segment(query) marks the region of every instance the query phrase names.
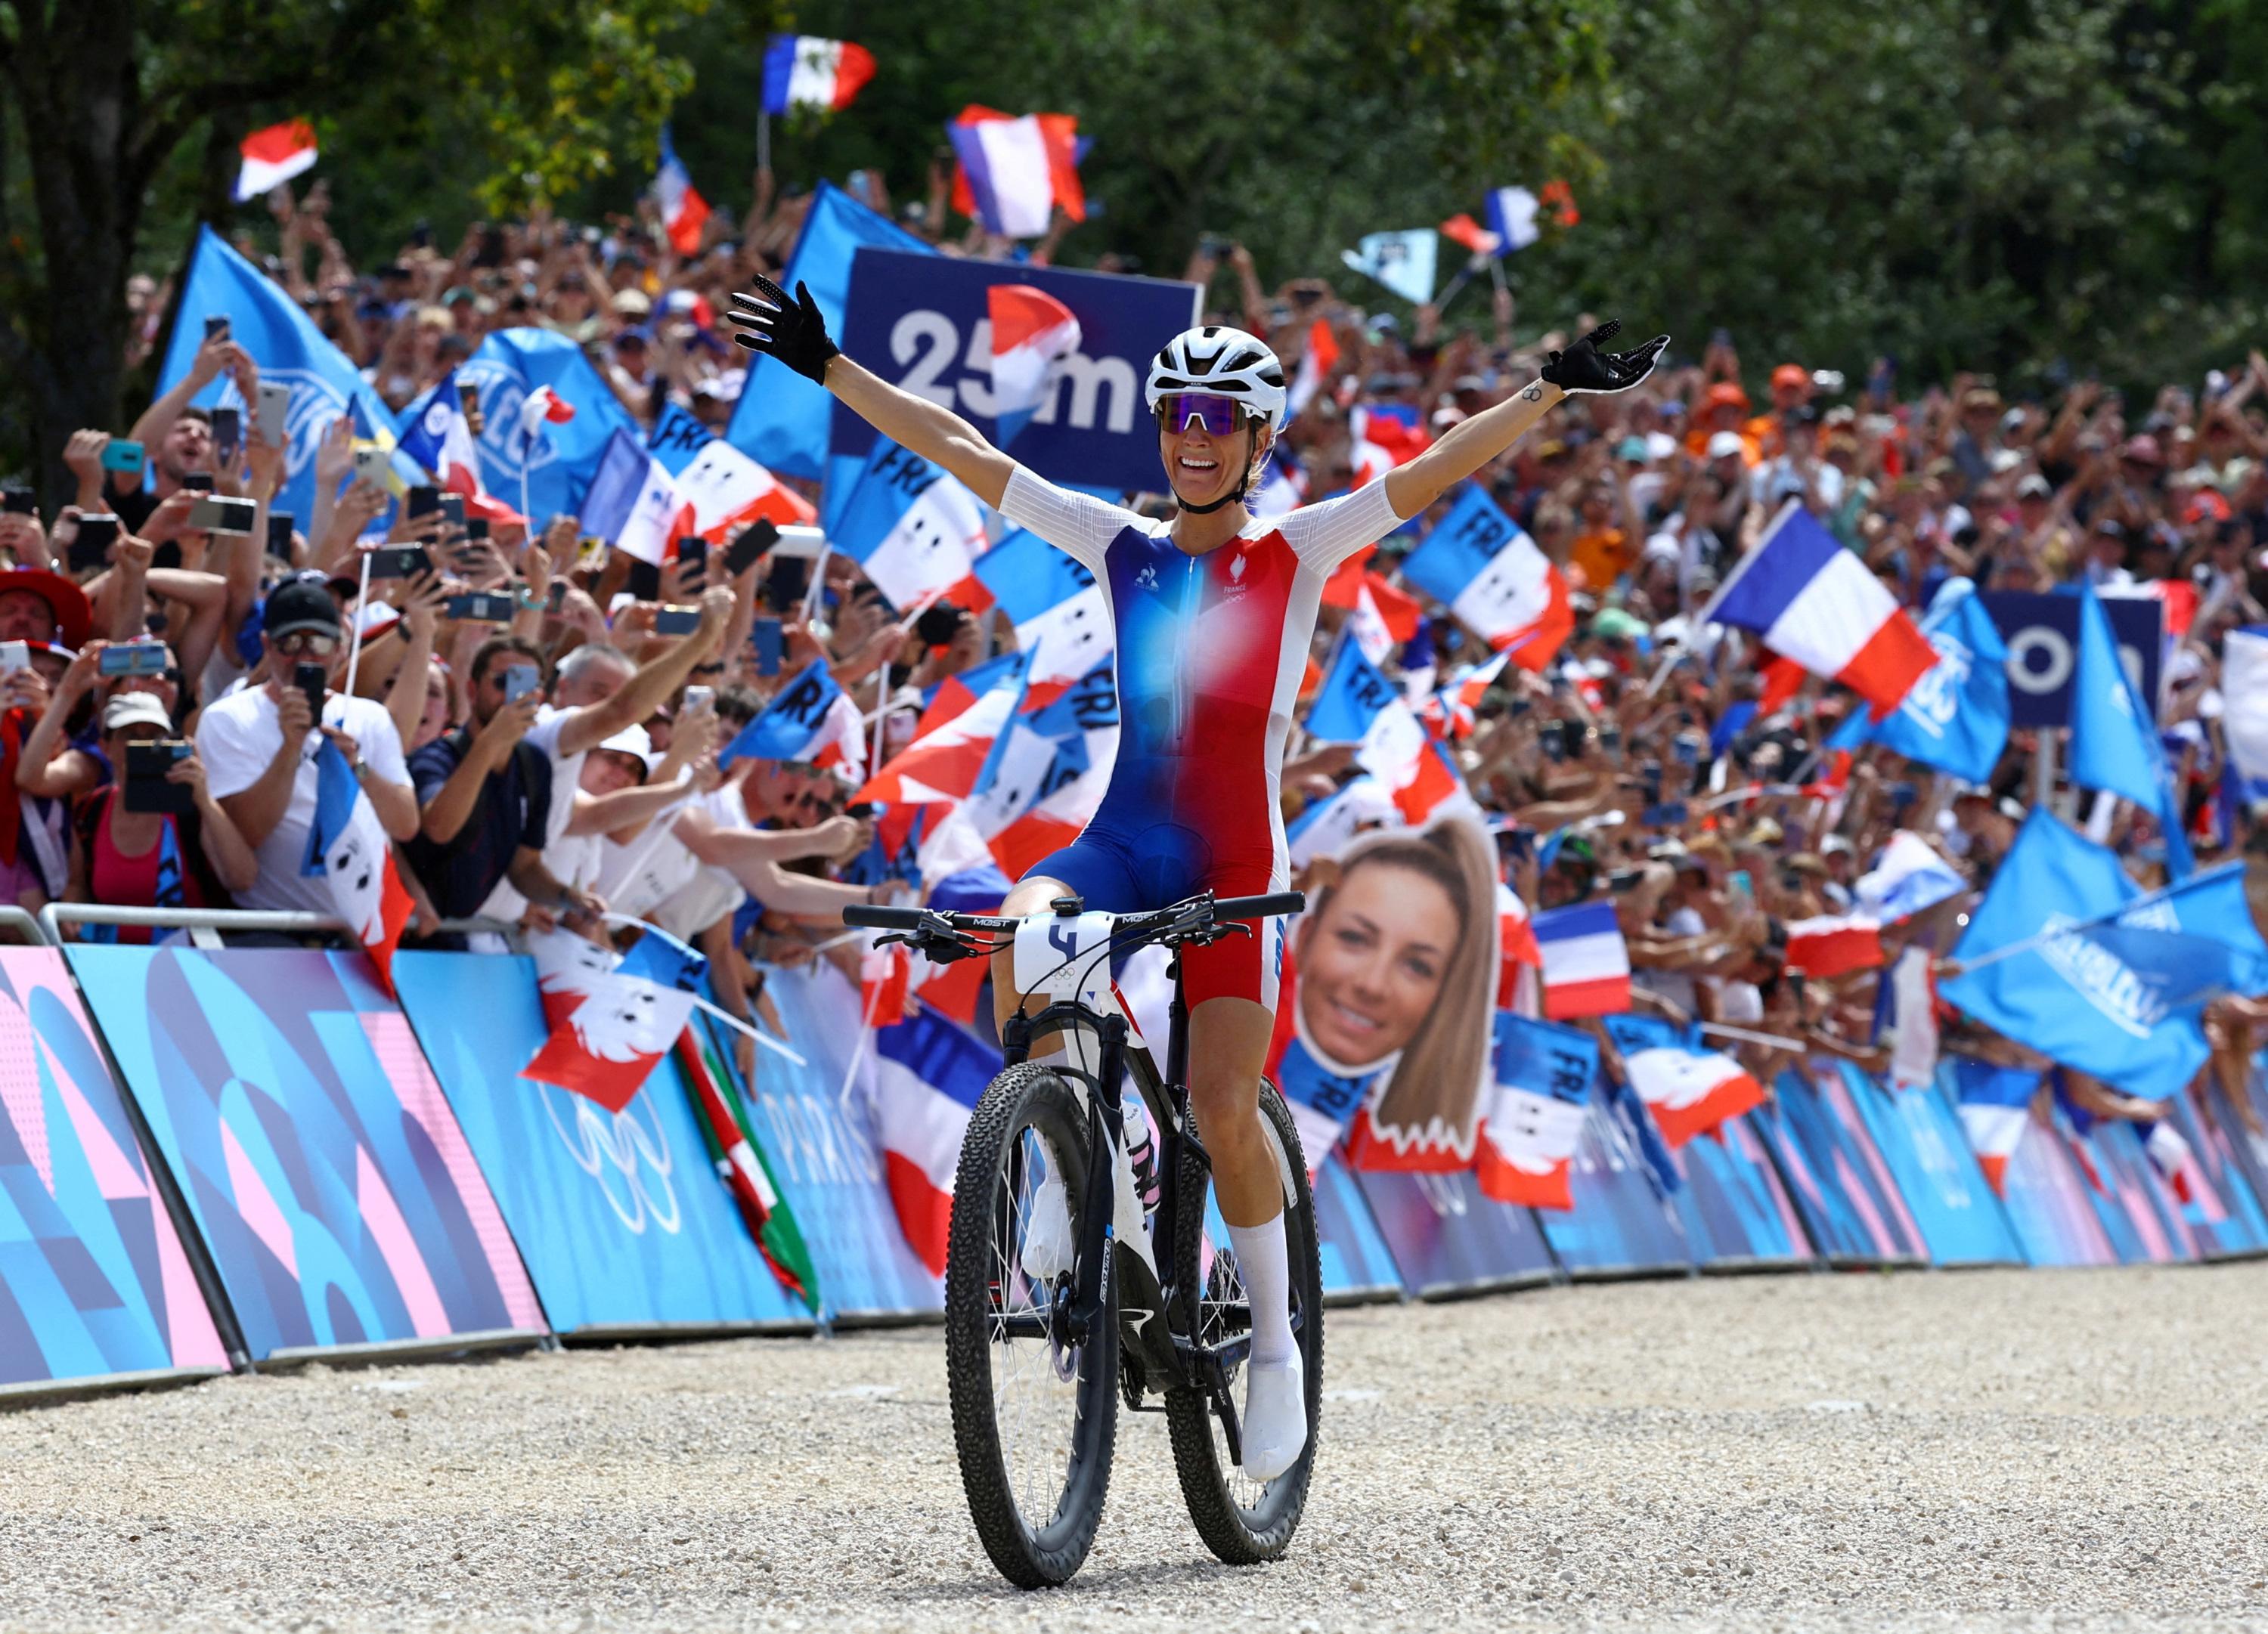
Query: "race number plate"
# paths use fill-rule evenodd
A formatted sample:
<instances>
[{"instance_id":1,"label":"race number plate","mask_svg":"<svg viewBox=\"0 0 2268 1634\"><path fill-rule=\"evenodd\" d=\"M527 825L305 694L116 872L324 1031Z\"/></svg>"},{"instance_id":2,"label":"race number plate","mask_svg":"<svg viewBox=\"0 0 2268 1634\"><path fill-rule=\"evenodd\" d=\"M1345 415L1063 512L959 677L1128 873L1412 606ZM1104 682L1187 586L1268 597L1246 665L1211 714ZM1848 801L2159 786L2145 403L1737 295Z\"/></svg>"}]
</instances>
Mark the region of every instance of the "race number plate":
<instances>
[{"instance_id":1,"label":"race number plate","mask_svg":"<svg viewBox=\"0 0 2268 1634\"><path fill-rule=\"evenodd\" d=\"M1078 1000L1102 1015L1115 1012L1116 1007L1111 997L1110 960L1108 948L1114 916L1101 913L1083 913L1075 916L1035 916L1020 923L1014 942L1015 982L1020 993L1045 996L1049 1000Z\"/></svg>"}]
</instances>

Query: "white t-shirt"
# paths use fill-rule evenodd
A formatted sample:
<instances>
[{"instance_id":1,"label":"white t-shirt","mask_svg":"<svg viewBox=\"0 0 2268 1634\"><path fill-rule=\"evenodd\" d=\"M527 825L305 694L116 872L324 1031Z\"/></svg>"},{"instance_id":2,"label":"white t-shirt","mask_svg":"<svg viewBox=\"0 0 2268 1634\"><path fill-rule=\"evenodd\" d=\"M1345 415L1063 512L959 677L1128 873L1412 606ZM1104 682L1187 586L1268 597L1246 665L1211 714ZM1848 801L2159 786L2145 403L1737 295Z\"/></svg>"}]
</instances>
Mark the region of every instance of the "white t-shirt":
<instances>
[{"instance_id":1,"label":"white t-shirt","mask_svg":"<svg viewBox=\"0 0 2268 1634\"><path fill-rule=\"evenodd\" d=\"M236 894L240 907L264 910L333 913L336 906L322 874L302 874L316 799L315 752L324 740L310 732L301 747L300 762L283 818L256 851L260 872L251 890ZM259 782L284 744L276 707L264 686L248 686L207 706L200 718L195 741L211 792L217 800L239 793ZM333 693L325 701L321 724L355 737L364 761L378 778L407 790L412 785L401 742L391 717L381 702Z\"/></svg>"}]
</instances>

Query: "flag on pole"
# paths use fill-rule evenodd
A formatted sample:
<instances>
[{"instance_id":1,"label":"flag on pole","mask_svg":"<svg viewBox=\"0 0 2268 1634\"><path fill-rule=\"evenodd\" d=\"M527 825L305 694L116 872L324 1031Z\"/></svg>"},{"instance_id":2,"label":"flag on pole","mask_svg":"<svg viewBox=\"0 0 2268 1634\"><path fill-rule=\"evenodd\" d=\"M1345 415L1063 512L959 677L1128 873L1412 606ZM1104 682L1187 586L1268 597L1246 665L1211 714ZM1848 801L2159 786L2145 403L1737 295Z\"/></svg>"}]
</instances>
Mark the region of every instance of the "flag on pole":
<instances>
[{"instance_id":1,"label":"flag on pole","mask_svg":"<svg viewBox=\"0 0 2268 1634\"><path fill-rule=\"evenodd\" d=\"M1079 320L1062 302L1032 284L994 283L986 290L991 346L990 374L996 402L997 445L1006 447L1042 407L1053 383L1058 360L1078 352L1083 337Z\"/></svg>"},{"instance_id":2,"label":"flag on pole","mask_svg":"<svg viewBox=\"0 0 2268 1634\"><path fill-rule=\"evenodd\" d=\"M1954 1082L1961 1120L1985 1180L1997 1194L2005 1196L2005 1174L2030 1121L2030 1106L2040 1082L2038 1074L2029 1070L1999 1066L1980 1060L1954 1057Z\"/></svg>"},{"instance_id":3,"label":"flag on pole","mask_svg":"<svg viewBox=\"0 0 2268 1634\"><path fill-rule=\"evenodd\" d=\"M1060 114L1035 114L1017 117L971 103L946 129L957 158L951 207L961 214L979 218L989 231L1010 238L1039 238L1048 233L1055 208L1061 207L1072 221L1084 221L1086 212L1077 166L1081 150L1074 116Z\"/></svg>"},{"instance_id":4,"label":"flag on pole","mask_svg":"<svg viewBox=\"0 0 2268 1634\"><path fill-rule=\"evenodd\" d=\"M660 158L652 188L669 242L678 254L690 256L699 249L705 224L711 214L711 208L694 186L688 171L675 153L666 126L660 134Z\"/></svg>"},{"instance_id":5,"label":"flag on pole","mask_svg":"<svg viewBox=\"0 0 2268 1634\"><path fill-rule=\"evenodd\" d=\"M939 466L884 438L877 438L849 497L828 528L832 548L856 560L873 583L902 614L936 596L948 597L963 608L980 609L989 604L987 593L973 570L986 538L985 509L974 493Z\"/></svg>"},{"instance_id":6,"label":"flag on pole","mask_svg":"<svg viewBox=\"0 0 2268 1634\"><path fill-rule=\"evenodd\" d=\"M2178 880L2195 868L2182 822L2181 806L2151 705L2141 697L2126 671L2102 603L2092 585L2082 584L2071 712L2071 780L2078 787L2108 791L2135 804L2154 815L2164 835L2169 873Z\"/></svg>"},{"instance_id":7,"label":"flag on pole","mask_svg":"<svg viewBox=\"0 0 2268 1634\"><path fill-rule=\"evenodd\" d=\"M1545 1017L1555 1019L1611 1014L1630 1009L1631 984L1627 947L1611 904L1598 901L1535 914L1530 924L1543 958Z\"/></svg>"},{"instance_id":8,"label":"flag on pole","mask_svg":"<svg viewBox=\"0 0 2268 1634\"><path fill-rule=\"evenodd\" d=\"M576 411L572 404L561 398L549 383L538 386L523 400L519 416L519 425L522 435L530 439L541 436L548 425L563 423L573 420Z\"/></svg>"},{"instance_id":9,"label":"flag on pole","mask_svg":"<svg viewBox=\"0 0 2268 1634\"><path fill-rule=\"evenodd\" d=\"M779 481L762 465L723 438L705 433L695 453L671 478L681 505L691 508L689 531L717 545L757 520L769 520L777 526L809 525L817 519L816 507Z\"/></svg>"},{"instance_id":10,"label":"flag on pole","mask_svg":"<svg viewBox=\"0 0 2268 1634\"><path fill-rule=\"evenodd\" d=\"M1823 979L1881 966L1884 957L1878 920L1867 914L1822 916L1788 923L1785 927L1787 938L1784 963L1789 969L1812 978Z\"/></svg>"},{"instance_id":11,"label":"flag on pole","mask_svg":"<svg viewBox=\"0 0 2268 1634\"><path fill-rule=\"evenodd\" d=\"M1755 632L1776 652L1816 675L1841 681L1866 698L1878 717L1895 710L1939 658L1926 638L1859 556L1847 549L1798 503L1791 499L1771 523L1758 545L1735 566L1710 607L1713 621Z\"/></svg>"},{"instance_id":12,"label":"flag on pole","mask_svg":"<svg viewBox=\"0 0 2268 1634\"><path fill-rule=\"evenodd\" d=\"M376 967L382 988L392 996L391 961L415 905L395 867L390 841L366 792L337 744L326 738L316 751L317 796L301 872L306 876L323 875L338 915L354 932Z\"/></svg>"},{"instance_id":13,"label":"flag on pole","mask_svg":"<svg viewBox=\"0 0 2268 1634\"><path fill-rule=\"evenodd\" d=\"M1513 186L1491 189L1484 205L1487 230L1497 238L1498 253L1514 252L1538 241L1541 235L1537 222L1540 205L1536 195L1523 187Z\"/></svg>"},{"instance_id":14,"label":"flag on pole","mask_svg":"<svg viewBox=\"0 0 2268 1634\"><path fill-rule=\"evenodd\" d=\"M1588 1106L1590 1084L1598 1061L1598 1044L1582 1031L1500 1011L1494 1017L1494 1086L1477 1144L1476 1181L1485 1196L1509 1205L1572 1210L1570 1173Z\"/></svg>"},{"instance_id":15,"label":"flag on pole","mask_svg":"<svg viewBox=\"0 0 2268 1634\"><path fill-rule=\"evenodd\" d=\"M1470 214L1461 212L1440 224L1439 230L1444 236L1461 245L1476 256L1484 257L1494 254L1502 241L1498 234L1481 225Z\"/></svg>"},{"instance_id":16,"label":"flag on pole","mask_svg":"<svg viewBox=\"0 0 2268 1634\"><path fill-rule=\"evenodd\" d=\"M552 1032L519 1076L585 1095L613 1114L622 1112L688 1024L694 1007L695 988L707 962L697 952L650 925L628 953L621 955L569 931L554 930L528 938Z\"/></svg>"},{"instance_id":17,"label":"flag on pole","mask_svg":"<svg viewBox=\"0 0 2268 1634\"><path fill-rule=\"evenodd\" d=\"M853 42L777 33L769 38L763 65L763 111L770 114L785 114L800 107L836 112L848 107L873 76L877 63L866 48Z\"/></svg>"},{"instance_id":18,"label":"flag on pole","mask_svg":"<svg viewBox=\"0 0 2268 1634\"><path fill-rule=\"evenodd\" d=\"M1360 238L1358 248L1341 251L1342 262L1415 305L1432 300L1436 283L1437 234L1432 228L1374 232Z\"/></svg>"},{"instance_id":19,"label":"flag on pole","mask_svg":"<svg viewBox=\"0 0 2268 1634\"><path fill-rule=\"evenodd\" d=\"M1622 1054L1630 1085L1652 1114L1664 1141L1673 1149L1762 1103L1765 1094L1761 1085L1731 1056L1701 1048L1694 1038L1662 1020L1652 1017L1614 1016L1605 1023Z\"/></svg>"},{"instance_id":20,"label":"flag on pole","mask_svg":"<svg viewBox=\"0 0 2268 1634\"><path fill-rule=\"evenodd\" d=\"M1521 667L1539 673L1548 666L1575 627L1567 580L1535 542L1478 485L1469 485L1403 563L1403 579L1449 607L1453 615Z\"/></svg>"},{"instance_id":21,"label":"flag on pole","mask_svg":"<svg viewBox=\"0 0 2268 1634\"><path fill-rule=\"evenodd\" d=\"M1901 829L1893 833L1874 868L1859 879L1855 895L1860 906L1881 920L1892 921L1911 916L1969 889L1962 875L1914 831Z\"/></svg>"},{"instance_id":22,"label":"flag on pole","mask_svg":"<svg viewBox=\"0 0 2268 1634\"><path fill-rule=\"evenodd\" d=\"M1103 592L1086 569L1026 529L1016 529L976 559L973 570L992 603L1014 628L1018 646L1032 659L1031 680L1035 688L1065 684L1086 674L1112 651L1115 638Z\"/></svg>"},{"instance_id":23,"label":"flag on pole","mask_svg":"<svg viewBox=\"0 0 2268 1634\"><path fill-rule=\"evenodd\" d=\"M821 1304L815 1266L795 1219L778 1190L729 1072L703 1030L688 1026L679 1036L675 1048L712 1156L761 1254L776 1276L816 1314Z\"/></svg>"},{"instance_id":24,"label":"flag on pole","mask_svg":"<svg viewBox=\"0 0 2268 1634\"><path fill-rule=\"evenodd\" d=\"M1853 749L1868 741L1880 742L1909 758L1977 784L1989 780L2005 747L2011 718L2005 643L1968 579L1955 579L1940 591L1919 627L1936 656L1936 663L1920 677L1898 708L1877 722L1855 710L1829 743L1836 749Z\"/></svg>"},{"instance_id":25,"label":"flag on pole","mask_svg":"<svg viewBox=\"0 0 2268 1634\"><path fill-rule=\"evenodd\" d=\"M602 540L641 561L660 565L674 537L691 529L692 516L666 470L633 431L617 428L601 457L580 505L580 520L585 534Z\"/></svg>"},{"instance_id":26,"label":"flag on pole","mask_svg":"<svg viewBox=\"0 0 2268 1634\"><path fill-rule=\"evenodd\" d=\"M425 396L422 406L405 416L397 446L399 451L431 472L442 488L463 497L468 514L484 517L495 524L518 524L526 520L512 507L490 495L482 484L477 441L464 410L458 383L459 372L453 368Z\"/></svg>"},{"instance_id":27,"label":"flag on pole","mask_svg":"<svg viewBox=\"0 0 2268 1634\"><path fill-rule=\"evenodd\" d=\"M942 696L948 686L961 696L968 691L964 678L954 678L939 687L940 697L923 717L912 742L887 762L858 792L854 800L896 805L946 803L964 799L975 791L996 740L1024 703L1030 659L1024 653L1012 653L984 666L988 681L972 699Z\"/></svg>"},{"instance_id":28,"label":"flag on pole","mask_svg":"<svg viewBox=\"0 0 2268 1634\"><path fill-rule=\"evenodd\" d=\"M839 688L823 657L815 659L779 690L769 706L745 726L718 755L720 768L744 758L805 762L822 766L859 763L865 754L863 725L858 705Z\"/></svg>"},{"instance_id":29,"label":"flag on pole","mask_svg":"<svg viewBox=\"0 0 2268 1634\"><path fill-rule=\"evenodd\" d=\"M240 203L266 194L313 167L318 158L318 142L312 124L303 119L272 125L247 136L239 144L240 169L233 191L234 201Z\"/></svg>"}]
</instances>

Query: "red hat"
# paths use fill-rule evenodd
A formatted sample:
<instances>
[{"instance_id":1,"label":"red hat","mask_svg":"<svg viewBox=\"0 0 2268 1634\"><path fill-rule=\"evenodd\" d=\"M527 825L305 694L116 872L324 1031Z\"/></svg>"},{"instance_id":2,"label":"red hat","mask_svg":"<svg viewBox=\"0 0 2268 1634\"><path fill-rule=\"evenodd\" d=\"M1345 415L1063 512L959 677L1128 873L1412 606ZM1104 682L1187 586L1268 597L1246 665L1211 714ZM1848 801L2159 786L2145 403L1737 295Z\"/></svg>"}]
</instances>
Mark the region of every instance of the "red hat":
<instances>
[{"instance_id":1,"label":"red hat","mask_svg":"<svg viewBox=\"0 0 2268 1634\"><path fill-rule=\"evenodd\" d=\"M1746 410L1749 406L1749 399L1742 387L1735 381L1720 381L1709 387L1705 401L1707 407L1713 408L1727 406Z\"/></svg>"},{"instance_id":2,"label":"red hat","mask_svg":"<svg viewBox=\"0 0 2268 1634\"><path fill-rule=\"evenodd\" d=\"M2223 494L2213 489L2205 488L2195 492L2190 499L2186 511L2185 519L2192 524L2205 520L2218 522L2228 521L2234 513L2230 503Z\"/></svg>"},{"instance_id":3,"label":"red hat","mask_svg":"<svg viewBox=\"0 0 2268 1634\"><path fill-rule=\"evenodd\" d=\"M55 640L66 647L83 647L92 629L92 607L83 590L74 581L51 571L26 568L0 570L0 594L14 592L30 593L46 601L56 621Z\"/></svg>"},{"instance_id":4,"label":"red hat","mask_svg":"<svg viewBox=\"0 0 2268 1634\"><path fill-rule=\"evenodd\" d=\"M1810 375L1800 364L1786 363L1775 367L1771 377L1771 385L1774 390L1808 387L1810 383Z\"/></svg>"}]
</instances>

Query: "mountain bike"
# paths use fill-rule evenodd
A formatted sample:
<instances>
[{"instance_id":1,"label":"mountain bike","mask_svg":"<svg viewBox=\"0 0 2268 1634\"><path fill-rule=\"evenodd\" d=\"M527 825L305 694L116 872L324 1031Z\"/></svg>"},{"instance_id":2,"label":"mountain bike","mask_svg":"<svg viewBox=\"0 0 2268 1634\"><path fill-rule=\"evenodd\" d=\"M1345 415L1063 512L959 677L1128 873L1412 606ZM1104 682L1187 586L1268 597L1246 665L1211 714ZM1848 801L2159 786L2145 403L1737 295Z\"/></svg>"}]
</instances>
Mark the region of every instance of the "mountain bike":
<instances>
[{"instance_id":1,"label":"mountain bike","mask_svg":"<svg viewBox=\"0 0 2268 1634\"><path fill-rule=\"evenodd\" d=\"M943 962L1012 949L1020 1009L1003 1031L1006 1065L977 1102L962 1144L954 1186L946 1277L948 1388L962 1483L978 1536L998 1571L1020 1587L1060 1586L1084 1563L1098 1527L1112 1468L1117 1409L1165 1414L1183 1498L1200 1537L1223 1562L1254 1564L1284 1554L1303 1513L1317 1441L1322 1368L1322 1287L1314 1206L1296 1128L1278 1092L1263 1080L1259 1108L1283 1183L1293 1331L1302 1356L1308 1438L1297 1463L1265 1485L1243 1476L1237 1385L1250 1346L1249 1307L1233 1254L1207 1215L1210 1164L1187 1093L1188 1012L1178 950L1255 931L1249 921L1301 909L1300 893L1216 900L1208 892L1162 909L1127 916L1086 912L1076 896L1022 919L894 908L850 907L843 917ZM1162 1073L1116 992L1111 961L1151 944L1174 950L1169 1034ZM1130 1149L1122 1085L1130 1075L1139 1093L1147 1130ZM1060 1034L1073 1064L1029 1060L1035 1041ZM1149 1258L1128 1236L1147 1231Z\"/></svg>"}]
</instances>

